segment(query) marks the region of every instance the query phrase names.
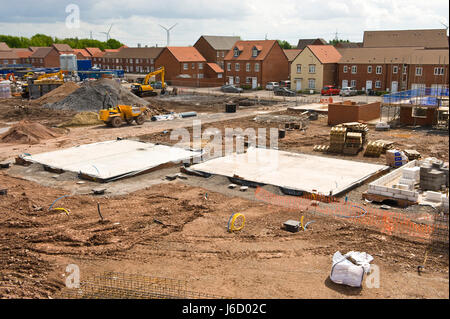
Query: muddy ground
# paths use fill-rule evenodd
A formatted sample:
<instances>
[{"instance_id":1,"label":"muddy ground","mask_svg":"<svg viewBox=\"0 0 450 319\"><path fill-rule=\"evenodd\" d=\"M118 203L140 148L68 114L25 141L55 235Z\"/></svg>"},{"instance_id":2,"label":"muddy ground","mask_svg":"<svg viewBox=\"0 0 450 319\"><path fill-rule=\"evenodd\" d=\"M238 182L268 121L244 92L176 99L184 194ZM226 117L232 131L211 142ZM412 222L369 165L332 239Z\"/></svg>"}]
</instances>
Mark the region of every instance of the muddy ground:
<instances>
[{"instance_id":1,"label":"muddy ground","mask_svg":"<svg viewBox=\"0 0 450 319\"><path fill-rule=\"evenodd\" d=\"M315 216L312 208L293 210L256 201L251 193L226 190L223 181L213 187L197 178L150 186L126 195L114 196L75 195L61 199L55 207L66 208L69 212L47 210L57 198L71 193L55 184L51 187L8 175L6 171L0 171L0 189L8 188L8 195L0 195L0 298L57 298L65 283L64 271L68 264L78 264L82 277L106 271L113 271L187 280L191 290L233 298L448 298L448 252L429 251L424 274L418 275L417 266L423 263L426 251L430 249L426 244L383 234L376 229L361 227L341 218ZM36 152L56 149L124 136L132 136L147 141L173 144L166 131L180 127L189 127L193 121L176 121L148 123L142 127L130 126L110 130L100 126L71 129L67 135L32 146L9 144L0 145L3 159L23 151ZM338 250L345 253L351 250L365 251L374 256L374 264L380 267L381 287L370 289L366 286L360 289L336 285L330 281L331 257ZM433 156L448 161L448 136L424 129L414 131L410 128L400 128L385 132L376 132L371 125L368 140L385 139L395 141L395 147L416 149L424 157ZM279 147L283 149L320 155L312 151L314 144L327 144L329 140L329 129L323 116L312 122L305 131L288 131L285 138L279 141ZM34 108L30 111L14 111L10 105L0 103L2 123L30 119L48 125L55 125L68 120L72 115L65 111L61 113L45 112ZM245 117L230 119L224 116L206 118L203 128L214 127L222 131L227 127L273 127L273 124L255 123L253 119L259 110L279 111L274 105L253 110L239 110ZM289 219L299 220L302 214L306 221L316 220L308 230L293 234L281 229L282 223ZM242 212L247 220L242 232L228 233L226 226L231 213ZM204 111L205 107L197 109L195 103L182 106L168 103L162 106L173 111ZM357 157L338 155L325 155L340 158L385 164L384 156L376 159L363 157L361 152ZM361 194L367 186L363 185L349 193L350 200L361 200ZM99 202L101 210L102 220L96 207ZM287 110L277 114L290 114Z\"/></svg>"}]
</instances>

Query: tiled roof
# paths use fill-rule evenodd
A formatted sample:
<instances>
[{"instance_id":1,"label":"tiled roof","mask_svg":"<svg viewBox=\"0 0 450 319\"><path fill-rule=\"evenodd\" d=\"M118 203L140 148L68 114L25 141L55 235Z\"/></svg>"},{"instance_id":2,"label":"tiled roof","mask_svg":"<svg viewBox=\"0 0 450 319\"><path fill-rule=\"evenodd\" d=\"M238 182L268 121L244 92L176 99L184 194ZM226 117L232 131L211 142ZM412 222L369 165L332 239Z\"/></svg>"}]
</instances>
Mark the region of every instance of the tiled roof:
<instances>
[{"instance_id":1,"label":"tiled roof","mask_svg":"<svg viewBox=\"0 0 450 319\"><path fill-rule=\"evenodd\" d=\"M73 52L73 49L67 44L53 44L52 46L59 52Z\"/></svg>"},{"instance_id":2,"label":"tiled roof","mask_svg":"<svg viewBox=\"0 0 450 319\"><path fill-rule=\"evenodd\" d=\"M179 62L205 62L206 60L199 52L196 48L192 47L167 47L167 48L175 57Z\"/></svg>"},{"instance_id":3,"label":"tiled roof","mask_svg":"<svg viewBox=\"0 0 450 319\"><path fill-rule=\"evenodd\" d=\"M207 64L214 72L218 73L222 73L225 71L216 63L207 63Z\"/></svg>"},{"instance_id":4,"label":"tiled roof","mask_svg":"<svg viewBox=\"0 0 450 319\"><path fill-rule=\"evenodd\" d=\"M438 48L448 48L448 39L446 29L429 29L427 30L397 30L375 31L364 31L363 47L370 47L415 47Z\"/></svg>"},{"instance_id":5,"label":"tiled roof","mask_svg":"<svg viewBox=\"0 0 450 319\"><path fill-rule=\"evenodd\" d=\"M299 39L297 47L297 49L303 50L306 46L311 45L326 45L327 43L324 39L320 38L316 38L314 39Z\"/></svg>"},{"instance_id":6,"label":"tiled roof","mask_svg":"<svg viewBox=\"0 0 450 319\"><path fill-rule=\"evenodd\" d=\"M19 58L16 53L11 50L12 51L0 51L0 60L3 59L17 59Z\"/></svg>"},{"instance_id":7,"label":"tiled roof","mask_svg":"<svg viewBox=\"0 0 450 319\"><path fill-rule=\"evenodd\" d=\"M230 50L236 42L241 40L239 36L210 36L204 35L203 38L210 44L213 49L218 50Z\"/></svg>"},{"instance_id":8,"label":"tiled roof","mask_svg":"<svg viewBox=\"0 0 450 319\"><path fill-rule=\"evenodd\" d=\"M234 46L231 49L225 57L225 60L264 60L267 55L271 49L277 42L276 40L261 40L257 41L240 41L236 42ZM256 47L260 51L256 57L252 57L252 50ZM241 51L238 57L234 57L234 48L237 48Z\"/></svg>"},{"instance_id":9,"label":"tiled roof","mask_svg":"<svg viewBox=\"0 0 450 319\"><path fill-rule=\"evenodd\" d=\"M283 50L287 57L289 62L292 62L298 55L303 50L295 49L287 49Z\"/></svg>"},{"instance_id":10,"label":"tiled roof","mask_svg":"<svg viewBox=\"0 0 450 319\"><path fill-rule=\"evenodd\" d=\"M103 56L104 52L98 48L90 47L86 47L85 50L93 57L101 57Z\"/></svg>"},{"instance_id":11,"label":"tiled roof","mask_svg":"<svg viewBox=\"0 0 450 319\"><path fill-rule=\"evenodd\" d=\"M42 47L38 49L29 57L34 58L43 58L47 56L53 48L51 47Z\"/></svg>"},{"instance_id":12,"label":"tiled roof","mask_svg":"<svg viewBox=\"0 0 450 319\"><path fill-rule=\"evenodd\" d=\"M339 52L334 46L330 45L308 45L307 48L309 48L321 63L325 64L326 63L338 63L342 56Z\"/></svg>"},{"instance_id":13,"label":"tiled roof","mask_svg":"<svg viewBox=\"0 0 450 319\"><path fill-rule=\"evenodd\" d=\"M414 48L414 47L394 47L390 48L356 48L340 49L339 52L341 53L342 57L338 63L353 63L362 64L385 63L404 63L409 64L412 58L412 55L416 50L424 48L418 47ZM427 51L442 51L440 50L424 50Z\"/></svg>"},{"instance_id":14,"label":"tiled roof","mask_svg":"<svg viewBox=\"0 0 450 319\"><path fill-rule=\"evenodd\" d=\"M74 53L76 54L81 53L84 57L88 58L92 56L84 49L74 49Z\"/></svg>"},{"instance_id":15,"label":"tiled roof","mask_svg":"<svg viewBox=\"0 0 450 319\"><path fill-rule=\"evenodd\" d=\"M31 46L28 48L33 52L34 52L41 48L45 48L46 47Z\"/></svg>"},{"instance_id":16,"label":"tiled roof","mask_svg":"<svg viewBox=\"0 0 450 319\"><path fill-rule=\"evenodd\" d=\"M9 46L4 42L0 42L0 51L9 51L11 50Z\"/></svg>"},{"instance_id":17,"label":"tiled roof","mask_svg":"<svg viewBox=\"0 0 450 319\"><path fill-rule=\"evenodd\" d=\"M162 51L165 48L158 48L154 47L146 48L133 48L125 47L121 49L114 51L115 52L104 50L109 53L111 52L115 54L111 55L108 55L108 57L121 58L129 58L152 59L156 59Z\"/></svg>"},{"instance_id":18,"label":"tiled roof","mask_svg":"<svg viewBox=\"0 0 450 319\"><path fill-rule=\"evenodd\" d=\"M30 50L26 48L13 48L12 51L16 53L16 55L20 58L27 58L31 56L33 52Z\"/></svg>"}]
</instances>

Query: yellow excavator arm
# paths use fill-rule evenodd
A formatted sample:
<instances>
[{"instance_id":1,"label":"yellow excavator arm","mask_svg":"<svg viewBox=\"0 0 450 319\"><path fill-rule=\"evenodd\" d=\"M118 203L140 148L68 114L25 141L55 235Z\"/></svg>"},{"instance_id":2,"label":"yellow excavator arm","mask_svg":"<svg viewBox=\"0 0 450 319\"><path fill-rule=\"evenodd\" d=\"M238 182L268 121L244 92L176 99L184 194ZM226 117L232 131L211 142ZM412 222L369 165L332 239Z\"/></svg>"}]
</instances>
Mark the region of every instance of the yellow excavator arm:
<instances>
[{"instance_id":1,"label":"yellow excavator arm","mask_svg":"<svg viewBox=\"0 0 450 319\"><path fill-rule=\"evenodd\" d=\"M132 92L137 95L140 96L147 94L153 95L153 96L157 95L153 88L149 83L151 78L156 75L161 74L161 80L162 84L161 89L162 87L162 92L166 89L165 80L165 70L164 66L163 66L158 69L154 71L147 74L142 84L137 83L133 83L132 86Z\"/></svg>"},{"instance_id":2,"label":"yellow excavator arm","mask_svg":"<svg viewBox=\"0 0 450 319\"><path fill-rule=\"evenodd\" d=\"M50 73L44 74L40 76L39 76L37 80L40 80L49 78L53 77L57 77L61 80L65 79L64 78L64 72L62 71L61 71L54 73Z\"/></svg>"}]
</instances>

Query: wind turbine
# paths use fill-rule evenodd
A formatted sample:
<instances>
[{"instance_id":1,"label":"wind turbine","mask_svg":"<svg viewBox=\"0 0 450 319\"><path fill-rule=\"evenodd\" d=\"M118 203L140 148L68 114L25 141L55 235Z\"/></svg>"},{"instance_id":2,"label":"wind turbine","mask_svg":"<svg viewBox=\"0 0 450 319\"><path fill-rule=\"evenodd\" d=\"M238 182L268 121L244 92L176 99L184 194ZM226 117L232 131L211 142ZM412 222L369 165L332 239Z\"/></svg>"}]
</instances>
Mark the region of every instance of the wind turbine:
<instances>
[{"instance_id":1,"label":"wind turbine","mask_svg":"<svg viewBox=\"0 0 450 319\"><path fill-rule=\"evenodd\" d=\"M159 26L166 30L167 34L167 45L165 46L169 46L170 42L170 32L178 23L174 24L172 27L168 28L164 27L165 26L159 25Z\"/></svg>"},{"instance_id":2,"label":"wind turbine","mask_svg":"<svg viewBox=\"0 0 450 319\"><path fill-rule=\"evenodd\" d=\"M110 38L110 32L112 28L113 24L112 23L108 31L109 32L99 32L106 35L107 42Z\"/></svg>"}]
</instances>

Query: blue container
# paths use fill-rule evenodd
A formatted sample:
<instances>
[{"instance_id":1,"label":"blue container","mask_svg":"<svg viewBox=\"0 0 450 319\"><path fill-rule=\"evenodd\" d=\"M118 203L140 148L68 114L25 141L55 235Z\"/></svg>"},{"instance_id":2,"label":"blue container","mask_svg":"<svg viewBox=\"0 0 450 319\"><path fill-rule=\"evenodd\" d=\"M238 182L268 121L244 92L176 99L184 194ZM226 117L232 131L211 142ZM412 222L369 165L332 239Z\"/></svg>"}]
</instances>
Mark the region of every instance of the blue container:
<instances>
[{"instance_id":1,"label":"blue container","mask_svg":"<svg viewBox=\"0 0 450 319\"><path fill-rule=\"evenodd\" d=\"M91 70L92 66L92 64L91 60L77 60L77 67L78 71L86 71Z\"/></svg>"}]
</instances>

